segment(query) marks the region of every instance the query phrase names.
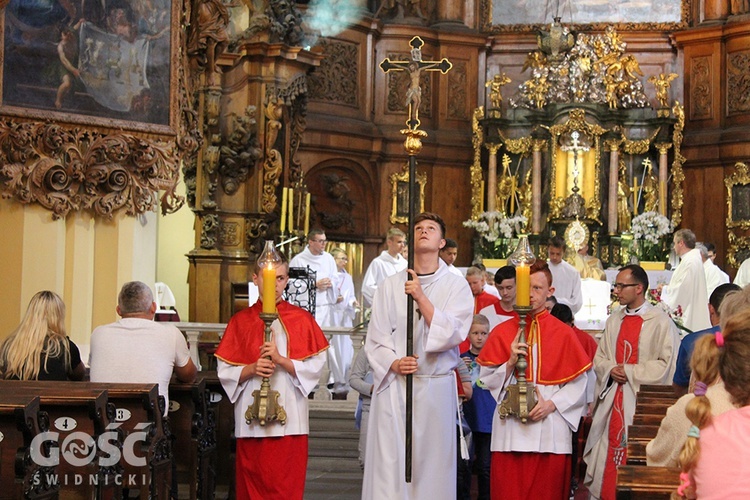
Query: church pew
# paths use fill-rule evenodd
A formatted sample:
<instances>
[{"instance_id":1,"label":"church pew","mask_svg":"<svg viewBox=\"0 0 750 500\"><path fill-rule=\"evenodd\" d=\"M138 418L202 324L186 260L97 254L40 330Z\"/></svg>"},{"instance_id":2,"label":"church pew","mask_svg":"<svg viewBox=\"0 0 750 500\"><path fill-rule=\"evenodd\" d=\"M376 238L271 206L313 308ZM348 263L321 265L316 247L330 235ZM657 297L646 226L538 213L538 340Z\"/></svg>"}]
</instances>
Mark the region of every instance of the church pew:
<instances>
[{"instance_id":1,"label":"church pew","mask_svg":"<svg viewBox=\"0 0 750 500\"><path fill-rule=\"evenodd\" d=\"M39 396L0 393L0 486L0 499L37 499L58 498L58 487L47 482L48 474L55 475L55 468L40 465L34 462L31 455L32 442L37 435L48 430L49 421L47 415L40 411Z\"/></svg>"},{"instance_id":2,"label":"church pew","mask_svg":"<svg viewBox=\"0 0 750 500\"><path fill-rule=\"evenodd\" d=\"M114 404L114 420L122 434L123 443L131 433L146 432L145 436L139 433L132 437L135 456L146 459L146 464L141 466L128 462L123 452L119 463L122 468L121 482L124 488L131 490L140 490L141 498L166 498L169 493L171 478L171 441L167 438L163 416L164 399L159 397L157 384L97 383L89 382L59 382L13 381L14 386L25 388L32 394L42 384L53 384L54 388L65 395L73 391L87 389L94 393L105 391L108 402Z\"/></svg>"},{"instance_id":3,"label":"church pew","mask_svg":"<svg viewBox=\"0 0 750 500\"><path fill-rule=\"evenodd\" d=\"M652 401L644 402L636 399L636 403L635 414L642 414L657 415L663 418L666 414L667 409L674 403L670 402L665 402L667 401L657 402Z\"/></svg>"},{"instance_id":4,"label":"church pew","mask_svg":"<svg viewBox=\"0 0 750 500\"><path fill-rule=\"evenodd\" d=\"M667 397L671 397L677 399L674 389L671 385L644 384L643 384L639 388L639 394L661 394Z\"/></svg>"},{"instance_id":5,"label":"church pew","mask_svg":"<svg viewBox=\"0 0 750 500\"><path fill-rule=\"evenodd\" d=\"M669 499L671 494L675 492L680 483L679 476L680 468L654 467L624 465L617 468L617 500L646 499Z\"/></svg>"},{"instance_id":6,"label":"church pew","mask_svg":"<svg viewBox=\"0 0 750 500\"><path fill-rule=\"evenodd\" d=\"M661 423L664 417L663 415L637 414L635 414L633 420L633 425L643 425L652 426L654 425L659 426Z\"/></svg>"},{"instance_id":7,"label":"church pew","mask_svg":"<svg viewBox=\"0 0 750 500\"><path fill-rule=\"evenodd\" d=\"M183 383L173 379L169 387L169 395L170 399L168 417L169 428L175 437L173 444L173 454L176 464L176 470L179 483L188 485L188 495L190 499L203 499L212 498L215 487L216 441L215 414L209 406L205 380L200 375L195 383Z\"/></svg>"},{"instance_id":8,"label":"church pew","mask_svg":"<svg viewBox=\"0 0 750 500\"><path fill-rule=\"evenodd\" d=\"M66 499L115 498L120 497L122 489L117 479L121 469L118 464L111 466L101 463L107 458L98 446L101 435L107 431L107 427L114 418L114 407L107 404L107 395L105 391L96 391L83 387L70 388L63 393L56 382L35 382L33 394L40 397L40 409L49 415L50 431L59 434L52 446L52 453L60 452L56 478L60 487L60 496ZM15 381L0 381L0 392L5 395L28 395L30 388L23 383ZM121 437L115 432L111 441L114 446L122 446Z\"/></svg>"},{"instance_id":9,"label":"church pew","mask_svg":"<svg viewBox=\"0 0 750 500\"><path fill-rule=\"evenodd\" d=\"M656 437L659 427L658 425L632 425L628 427L628 432L627 436L629 441L641 441L647 443Z\"/></svg>"},{"instance_id":10,"label":"church pew","mask_svg":"<svg viewBox=\"0 0 750 500\"><path fill-rule=\"evenodd\" d=\"M647 442L639 441L634 441L628 440L627 445L627 465L639 465L646 466L646 450Z\"/></svg>"},{"instance_id":11,"label":"church pew","mask_svg":"<svg viewBox=\"0 0 750 500\"><path fill-rule=\"evenodd\" d=\"M229 498L233 498L235 489L235 461L236 445L234 433L234 406L230 401L222 387L216 371L204 371L199 374L206 382L206 386L209 393L209 405L214 410L216 425L216 446L217 450L216 481L217 490L227 490Z\"/></svg>"}]
</instances>

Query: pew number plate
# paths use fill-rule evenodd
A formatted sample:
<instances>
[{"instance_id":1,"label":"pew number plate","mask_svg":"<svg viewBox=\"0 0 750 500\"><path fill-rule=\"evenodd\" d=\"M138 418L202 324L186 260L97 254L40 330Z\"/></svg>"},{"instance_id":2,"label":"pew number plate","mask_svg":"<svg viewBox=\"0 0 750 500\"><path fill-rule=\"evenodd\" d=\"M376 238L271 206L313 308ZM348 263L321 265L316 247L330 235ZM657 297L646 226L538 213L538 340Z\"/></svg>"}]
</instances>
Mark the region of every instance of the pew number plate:
<instances>
[{"instance_id":1,"label":"pew number plate","mask_svg":"<svg viewBox=\"0 0 750 500\"><path fill-rule=\"evenodd\" d=\"M213 391L209 393L209 401L211 404L215 404L220 402L223 398L222 394L218 392L213 392Z\"/></svg>"},{"instance_id":2,"label":"pew number plate","mask_svg":"<svg viewBox=\"0 0 750 500\"><path fill-rule=\"evenodd\" d=\"M4 435L1 431L0 433L0 441L1 443L4 439Z\"/></svg>"},{"instance_id":3,"label":"pew number plate","mask_svg":"<svg viewBox=\"0 0 750 500\"><path fill-rule=\"evenodd\" d=\"M132 415L130 411L128 409L124 408L117 408L116 410L115 417L115 421L120 422L124 422L130 419Z\"/></svg>"},{"instance_id":4,"label":"pew number plate","mask_svg":"<svg viewBox=\"0 0 750 500\"><path fill-rule=\"evenodd\" d=\"M176 401L170 400L169 405L168 412L175 412L180 409L180 404Z\"/></svg>"},{"instance_id":5,"label":"pew number plate","mask_svg":"<svg viewBox=\"0 0 750 500\"><path fill-rule=\"evenodd\" d=\"M77 427L77 422L74 418L70 417L58 417L54 422L54 427L60 431L71 431Z\"/></svg>"}]
</instances>

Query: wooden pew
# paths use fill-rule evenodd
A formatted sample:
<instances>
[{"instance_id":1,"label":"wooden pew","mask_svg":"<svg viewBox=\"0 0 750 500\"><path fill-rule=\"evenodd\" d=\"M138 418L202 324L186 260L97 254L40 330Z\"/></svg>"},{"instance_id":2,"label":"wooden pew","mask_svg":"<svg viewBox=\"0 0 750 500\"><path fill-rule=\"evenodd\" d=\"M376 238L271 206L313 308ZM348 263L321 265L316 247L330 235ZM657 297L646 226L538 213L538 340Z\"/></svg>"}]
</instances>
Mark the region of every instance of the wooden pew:
<instances>
[{"instance_id":1,"label":"wooden pew","mask_svg":"<svg viewBox=\"0 0 750 500\"><path fill-rule=\"evenodd\" d=\"M675 492L680 482L679 478L680 468L654 467L647 467L626 465L618 467L617 474L617 500L646 499L669 499L671 494Z\"/></svg>"},{"instance_id":2,"label":"wooden pew","mask_svg":"<svg viewBox=\"0 0 750 500\"><path fill-rule=\"evenodd\" d=\"M658 425L632 425L628 427L628 432L627 436L629 441L639 441L647 443L656 437L659 427Z\"/></svg>"},{"instance_id":3,"label":"wooden pew","mask_svg":"<svg viewBox=\"0 0 750 500\"><path fill-rule=\"evenodd\" d=\"M49 415L50 432L59 433L51 451L60 454L56 472L61 494L66 499L117 498L121 496L121 486L118 479L121 469L118 464L111 466L106 464L106 457L98 445L109 435L100 440L114 416L114 406L107 406L107 395L105 391L93 391L85 387L72 387L63 393L56 382L34 382L0 381L0 393L4 394L29 395L29 383L33 383L33 395L40 396L40 409ZM114 432L111 441L112 446L122 446L118 433Z\"/></svg>"},{"instance_id":4,"label":"wooden pew","mask_svg":"<svg viewBox=\"0 0 750 500\"><path fill-rule=\"evenodd\" d=\"M229 498L233 498L235 491L235 461L236 445L234 433L234 406L230 401L221 385L217 372L200 372L199 376L205 379L207 389L209 393L209 404L215 413L217 458L216 467L216 490L222 492L226 491Z\"/></svg>"},{"instance_id":5,"label":"wooden pew","mask_svg":"<svg viewBox=\"0 0 750 500\"><path fill-rule=\"evenodd\" d=\"M658 427L661 423L665 415L636 414L635 413L633 420L633 425L644 425L651 426L655 425Z\"/></svg>"},{"instance_id":6,"label":"wooden pew","mask_svg":"<svg viewBox=\"0 0 750 500\"><path fill-rule=\"evenodd\" d=\"M31 450L33 439L48 430L48 416L40 411L39 396L0 393L0 444L0 499L40 499L57 498L59 489L56 485L48 483L47 478L56 473L55 467L48 467L37 464L31 455Z\"/></svg>"},{"instance_id":7,"label":"wooden pew","mask_svg":"<svg viewBox=\"0 0 750 500\"><path fill-rule=\"evenodd\" d=\"M200 378L194 383L182 383L173 379L169 387L170 404L169 402L168 424L175 439L173 443L173 454L176 464L178 482L188 484L188 495L190 499L203 499L212 498L215 487L216 439L215 415L209 406L205 380Z\"/></svg>"},{"instance_id":8,"label":"wooden pew","mask_svg":"<svg viewBox=\"0 0 750 500\"><path fill-rule=\"evenodd\" d=\"M171 441L167 436L163 415L164 403L159 401L158 384L134 384L116 383L16 381L16 386L27 388L30 393L34 393L39 384L53 384L63 395L78 390L87 389L94 393L105 391L109 403L114 405L114 422L122 433L123 444L133 442L135 457L145 458L146 464L139 465L127 460L124 452L120 455L121 481L124 488L131 490L140 490L140 498L167 498L171 487ZM127 438L133 433L133 438Z\"/></svg>"}]
</instances>

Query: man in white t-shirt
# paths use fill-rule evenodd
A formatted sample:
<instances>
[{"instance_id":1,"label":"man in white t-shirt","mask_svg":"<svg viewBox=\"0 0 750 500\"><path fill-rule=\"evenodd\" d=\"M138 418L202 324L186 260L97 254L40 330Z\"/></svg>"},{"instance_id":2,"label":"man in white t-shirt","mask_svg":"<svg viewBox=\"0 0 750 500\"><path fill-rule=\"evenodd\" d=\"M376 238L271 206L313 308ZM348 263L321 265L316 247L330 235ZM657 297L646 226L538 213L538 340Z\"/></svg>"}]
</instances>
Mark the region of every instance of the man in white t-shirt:
<instances>
[{"instance_id":1,"label":"man in white t-shirt","mask_svg":"<svg viewBox=\"0 0 750 500\"><path fill-rule=\"evenodd\" d=\"M117 314L122 318L116 322L98 327L91 333L90 350L90 380L94 382L117 383L158 383L160 396L164 396L166 404L165 415L169 404L168 390L169 384L173 372L181 382L191 382L196 379L197 369L190 356L186 340L181 331L168 322L154 322L153 318L157 307L150 288L139 280L124 284L118 296Z\"/></svg>"}]
</instances>

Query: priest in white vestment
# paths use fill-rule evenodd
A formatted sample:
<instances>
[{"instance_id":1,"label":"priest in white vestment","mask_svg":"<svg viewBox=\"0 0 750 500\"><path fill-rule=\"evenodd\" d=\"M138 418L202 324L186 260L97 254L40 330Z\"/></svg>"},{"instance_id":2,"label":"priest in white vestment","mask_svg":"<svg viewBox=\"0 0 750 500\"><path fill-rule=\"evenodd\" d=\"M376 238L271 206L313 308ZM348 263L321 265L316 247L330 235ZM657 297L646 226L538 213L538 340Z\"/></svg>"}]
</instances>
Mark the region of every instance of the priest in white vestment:
<instances>
[{"instance_id":1,"label":"priest in white vestment","mask_svg":"<svg viewBox=\"0 0 750 500\"><path fill-rule=\"evenodd\" d=\"M708 312L708 298L703 263L700 253L696 248L696 240L695 235L690 229L681 229L674 233L674 251L681 259L670 280L669 284L660 286L661 300L669 306L671 310L676 310L679 306L682 310L683 326L693 332L709 328L711 325Z\"/></svg>"},{"instance_id":2,"label":"priest in white vestment","mask_svg":"<svg viewBox=\"0 0 750 500\"><path fill-rule=\"evenodd\" d=\"M623 307L612 313L608 319L594 359L594 368L597 378L595 393L596 403L593 414L593 420L583 457L587 465L585 482L593 498L614 499L616 491L616 468L627 461L627 428L632 424L637 393L642 384L670 384L674 371L679 338L676 327L668 315L659 308L655 308L646 300L645 295L648 291L648 277L646 271L636 265L630 265L620 269L614 287L619 302Z\"/></svg>"},{"instance_id":3,"label":"priest in white vestment","mask_svg":"<svg viewBox=\"0 0 750 500\"><path fill-rule=\"evenodd\" d=\"M388 277L406 269L407 265L407 261L401 254L405 245L405 234L399 229L394 227L388 231L386 239L387 250L382 251L380 255L371 261L365 274L362 284L362 291L365 307L371 307L374 296L378 286Z\"/></svg>"},{"instance_id":4,"label":"priest in white vestment","mask_svg":"<svg viewBox=\"0 0 750 500\"><path fill-rule=\"evenodd\" d=\"M553 282L555 291L554 296L558 302L569 306L574 315L580 310L583 304L583 299L581 287L581 276L577 269L563 260L565 248L565 242L560 236L556 236L550 239L548 246L548 264L553 277Z\"/></svg>"},{"instance_id":5,"label":"priest in white vestment","mask_svg":"<svg viewBox=\"0 0 750 500\"><path fill-rule=\"evenodd\" d=\"M744 288L746 285L750 284L750 257L749 259L744 260L740 266L733 282L739 286Z\"/></svg>"},{"instance_id":6,"label":"priest in white vestment","mask_svg":"<svg viewBox=\"0 0 750 500\"><path fill-rule=\"evenodd\" d=\"M446 264L438 258L438 250L446 243L443 238L444 222L435 214L424 213L416 217L414 231L414 269L387 278L377 289L364 348L373 371L373 389L368 428L362 500L441 499L454 499L456 494L457 446L456 430L457 408L457 386L454 370L459 362L458 345L467 337L473 316L474 300L466 280L449 272ZM405 391L407 374L413 374L413 432L412 481L405 483ZM406 356L407 293L414 298L413 356ZM407 282L407 273L411 274L412 280Z\"/></svg>"},{"instance_id":7,"label":"priest in white vestment","mask_svg":"<svg viewBox=\"0 0 750 500\"><path fill-rule=\"evenodd\" d=\"M717 266L714 264L713 260L709 257L709 253L706 247L702 244L698 243L696 246L700 252L703 263L704 274L706 280L707 296L710 297L714 290L720 285L730 282L729 276Z\"/></svg>"}]
</instances>

